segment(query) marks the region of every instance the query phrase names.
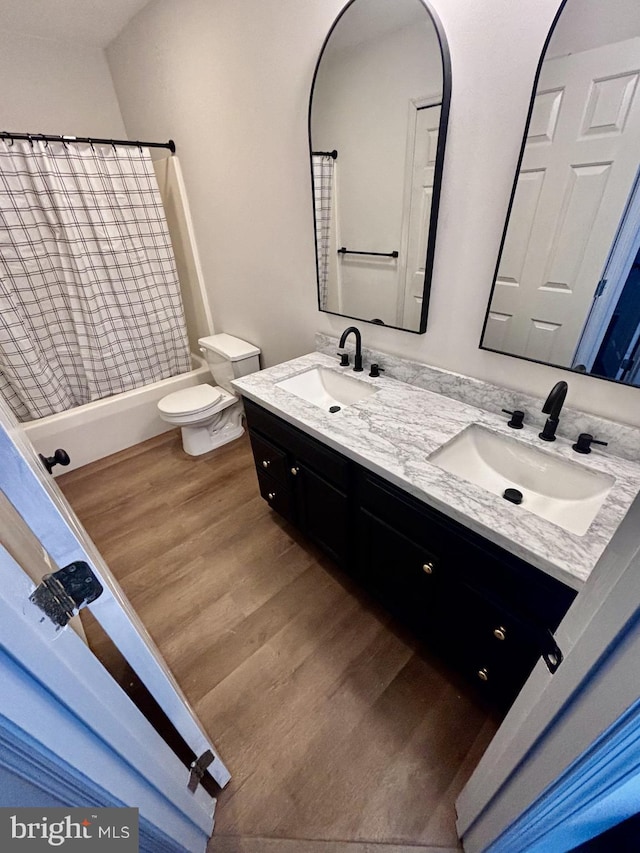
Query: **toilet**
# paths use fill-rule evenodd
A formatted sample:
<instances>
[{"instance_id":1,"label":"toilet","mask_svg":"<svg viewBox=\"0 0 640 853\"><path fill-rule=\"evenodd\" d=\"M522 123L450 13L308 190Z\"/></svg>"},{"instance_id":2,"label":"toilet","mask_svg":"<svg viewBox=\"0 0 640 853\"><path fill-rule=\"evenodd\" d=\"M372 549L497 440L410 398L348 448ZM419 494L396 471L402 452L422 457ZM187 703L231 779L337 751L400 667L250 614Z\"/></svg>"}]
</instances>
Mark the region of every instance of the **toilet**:
<instances>
[{"instance_id":1,"label":"toilet","mask_svg":"<svg viewBox=\"0 0 640 853\"><path fill-rule=\"evenodd\" d=\"M231 380L258 371L260 350L251 344L228 334L217 334L198 339L199 347L206 359L216 385L202 384L172 393L161 399L157 405L160 416L165 422L181 427L183 447L187 454L197 457L241 436L244 432L242 421L242 404L231 384Z\"/></svg>"}]
</instances>

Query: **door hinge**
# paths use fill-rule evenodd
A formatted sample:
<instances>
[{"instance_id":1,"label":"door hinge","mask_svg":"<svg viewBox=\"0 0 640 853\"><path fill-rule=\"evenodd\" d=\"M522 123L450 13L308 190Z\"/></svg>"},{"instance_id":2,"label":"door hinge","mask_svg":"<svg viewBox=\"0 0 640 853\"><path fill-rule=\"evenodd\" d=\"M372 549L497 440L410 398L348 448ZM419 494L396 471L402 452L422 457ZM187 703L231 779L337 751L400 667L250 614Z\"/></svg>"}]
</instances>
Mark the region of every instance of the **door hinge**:
<instances>
[{"instance_id":1,"label":"door hinge","mask_svg":"<svg viewBox=\"0 0 640 853\"><path fill-rule=\"evenodd\" d=\"M53 623L60 627L65 627L73 615L84 606L96 600L103 593L103 588L86 562L75 561L55 572L44 576L38 586L32 593L29 598Z\"/></svg>"},{"instance_id":2,"label":"door hinge","mask_svg":"<svg viewBox=\"0 0 640 853\"><path fill-rule=\"evenodd\" d=\"M190 765L190 775L188 784L188 788L191 792L195 792L207 769L214 760L214 756L211 750L207 750L196 760Z\"/></svg>"},{"instance_id":3,"label":"door hinge","mask_svg":"<svg viewBox=\"0 0 640 853\"><path fill-rule=\"evenodd\" d=\"M598 283L594 296L594 300L600 297L604 290L607 283L607 279L603 277Z\"/></svg>"}]
</instances>

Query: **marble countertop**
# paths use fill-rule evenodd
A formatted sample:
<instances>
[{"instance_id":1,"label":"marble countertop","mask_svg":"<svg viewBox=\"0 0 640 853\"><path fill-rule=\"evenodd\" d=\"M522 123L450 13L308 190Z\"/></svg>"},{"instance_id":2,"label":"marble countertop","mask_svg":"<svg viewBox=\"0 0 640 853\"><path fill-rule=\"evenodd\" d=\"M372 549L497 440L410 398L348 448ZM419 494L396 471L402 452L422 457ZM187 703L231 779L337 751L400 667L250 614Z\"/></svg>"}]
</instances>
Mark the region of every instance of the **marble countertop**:
<instances>
[{"instance_id":1,"label":"marble countertop","mask_svg":"<svg viewBox=\"0 0 640 853\"><path fill-rule=\"evenodd\" d=\"M570 441L562 438L541 447L537 426L516 431L508 427L506 418L436 393L388 377L371 378L364 372L356 374L349 368L340 368L336 358L315 352L233 381L234 385L243 395L462 524L579 591L640 490L640 464L595 450L577 461ZM427 457L472 424L482 425L497 433L615 478L615 483L586 533L580 537L546 520L430 463ZM275 383L320 365L376 387L377 393L331 414L283 389Z\"/></svg>"}]
</instances>

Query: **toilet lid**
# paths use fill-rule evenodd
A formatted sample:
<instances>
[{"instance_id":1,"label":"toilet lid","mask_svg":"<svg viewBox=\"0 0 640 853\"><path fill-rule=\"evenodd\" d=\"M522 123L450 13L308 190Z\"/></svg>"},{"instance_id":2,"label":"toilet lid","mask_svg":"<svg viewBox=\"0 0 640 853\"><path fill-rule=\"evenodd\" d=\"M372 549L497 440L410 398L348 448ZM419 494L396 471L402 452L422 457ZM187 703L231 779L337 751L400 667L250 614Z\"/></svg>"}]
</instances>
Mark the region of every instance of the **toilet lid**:
<instances>
[{"instance_id":1,"label":"toilet lid","mask_svg":"<svg viewBox=\"0 0 640 853\"><path fill-rule=\"evenodd\" d=\"M180 390L167 395L158 402L158 409L162 412L169 415L186 414L191 413L195 414L202 411L219 402L223 395L218 389L206 384L196 386Z\"/></svg>"}]
</instances>

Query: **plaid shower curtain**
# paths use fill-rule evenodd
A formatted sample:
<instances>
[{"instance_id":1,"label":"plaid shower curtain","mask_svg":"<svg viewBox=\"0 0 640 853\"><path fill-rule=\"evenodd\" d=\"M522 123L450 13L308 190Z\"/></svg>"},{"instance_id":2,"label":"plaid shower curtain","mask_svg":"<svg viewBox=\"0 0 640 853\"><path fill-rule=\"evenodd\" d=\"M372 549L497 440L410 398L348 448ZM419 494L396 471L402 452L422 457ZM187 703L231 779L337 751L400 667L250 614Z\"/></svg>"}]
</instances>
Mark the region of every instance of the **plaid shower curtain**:
<instances>
[{"instance_id":1,"label":"plaid shower curtain","mask_svg":"<svg viewBox=\"0 0 640 853\"><path fill-rule=\"evenodd\" d=\"M312 154L316 243L319 295L319 309L327 309L328 291L329 260L331 229L334 168L334 160L329 156Z\"/></svg>"},{"instance_id":2,"label":"plaid shower curtain","mask_svg":"<svg viewBox=\"0 0 640 853\"><path fill-rule=\"evenodd\" d=\"M151 159L146 149L70 143L1 140L0 145L0 391L20 421L35 419L191 370L191 365L180 291L170 239Z\"/></svg>"}]
</instances>

